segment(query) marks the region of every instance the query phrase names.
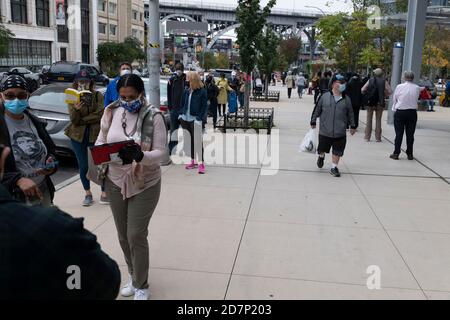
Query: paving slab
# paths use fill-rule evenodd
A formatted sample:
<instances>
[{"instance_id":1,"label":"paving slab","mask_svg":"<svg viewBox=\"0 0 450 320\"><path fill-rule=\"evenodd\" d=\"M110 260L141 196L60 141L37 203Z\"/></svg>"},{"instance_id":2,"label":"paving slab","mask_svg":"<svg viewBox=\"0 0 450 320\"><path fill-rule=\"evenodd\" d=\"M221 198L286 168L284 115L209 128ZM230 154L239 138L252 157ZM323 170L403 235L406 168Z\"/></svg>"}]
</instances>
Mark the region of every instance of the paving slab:
<instances>
[{"instance_id":1,"label":"paving slab","mask_svg":"<svg viewBox=\"0 0 450 320\"><path fill-rule=\"evenodd\" d=\"M227 299L232 300L250 299L269 300L424 300L426 299L421 290L417 290L390 288L385 288L370 290L366 286L342 284L297 280L274 278L254 277L233 275L227 295Z\"/></svg>"},{"instance_id":2,"label":"paving slab","mask_svg":"<svg viewBox=\"0 0 450 320\"><path fill-rule=\"evenodd\" d=\"M259 222L248 222L233 274L320 281L361 285L366 285L368 277L366 272L369 266L378 266L382 273L382 286L387 287L413 289L419 289L418 285L384 231L368 229L332 227Z\"/></svg>"}]
</instances>

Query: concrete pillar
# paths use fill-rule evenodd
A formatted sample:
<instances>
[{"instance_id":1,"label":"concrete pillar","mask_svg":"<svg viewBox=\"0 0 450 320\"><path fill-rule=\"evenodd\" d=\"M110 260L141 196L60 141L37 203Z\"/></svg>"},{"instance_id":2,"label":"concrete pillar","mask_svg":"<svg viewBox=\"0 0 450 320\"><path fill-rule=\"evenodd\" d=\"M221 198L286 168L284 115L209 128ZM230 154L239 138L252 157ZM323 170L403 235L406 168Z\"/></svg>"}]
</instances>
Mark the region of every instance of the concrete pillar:
<instances>
[{"instance_id":1,"label":"concrete pillar","mask_svg":"<svg viewBox=\"0 0 450 320\"><path fill-rule=\"evenodd\" d=\"M393 60L391 81L390 83L393 91L395 91L397 85L401 83L402 60L404 52L404 48L403 43L396 43L393 50ZM394 111L392 111L393 99L393 95L390 96L388 107L388 116L387 123L392 125L394 121Z\"/></svg>"},{"instance_id":2,"label":"concrete pillar","mask_svg":"<svg viewBox=\"0 0 450 320\"><path fill-rule=\"evenodd\" d=\"M27 3L27 20L29 25L35 26L37 25L36 12L36 2L33 0L28 0Z\"/></svg>"},{"instance_id":3,"label":"concrete pillar","mask_svg":"<svg viewBox=\"0 0 450 320\"><path fill-rule=\"evenodd\" d=\"M80 0L68 0L68 18L67 22L69 30L69 43L67 55L67 61L75 61L82 62L82 49L81 42L82 44L81 27L81 5Z\"/></svg>"},{"instance_id":4,"label":"concrete pillar","mask_svg":"<svg viewBox=\"0 0 450 320\"><path fill-rule=\"evenodd\" d=\"M90 51L91 58L90 60L92 64L97 65L98 65L97 53L98 43L98 1L92 0L90 2L91 6L90 7L90 38L91 45L90 43L91 53ZM109 31L109 25L108 27L108 33Z\"/></svg>"},{"instance_id":5,"label":"concrete pillar","mask_svg":"<svg viewBox=\"0 0 450 320\"><path fill-rule=\"evenodd\" d=\"M405 47L403 63L403 71L410 70L414 72L415 76L415 81L418 82L421 76L422 54L426 20L427 6L428 2L423 0L409 0L407 19L407 23Z\"/></svg>"}]
</instances>

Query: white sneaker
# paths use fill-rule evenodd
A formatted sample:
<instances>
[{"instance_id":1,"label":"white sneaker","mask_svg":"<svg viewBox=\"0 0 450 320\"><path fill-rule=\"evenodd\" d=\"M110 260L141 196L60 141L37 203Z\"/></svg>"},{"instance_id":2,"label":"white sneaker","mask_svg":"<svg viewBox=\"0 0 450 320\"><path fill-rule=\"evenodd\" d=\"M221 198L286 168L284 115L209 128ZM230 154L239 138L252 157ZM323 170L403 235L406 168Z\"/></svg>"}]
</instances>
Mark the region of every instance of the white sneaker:
<instances>
[{"instance_id":1,"label":"white sneaker","mask_svg":"<svg viewBox=\"0 0 450 320\"><path fill-rule=\"evenodd\" d=\"M132 284L132 280L130 279L128 283L122 288L120 294L124 297L130 297L134 295L135 295L136 291Z\"/></svg>"},{"instance_id":2,"label":"white sneaker","mask_svg":"<svg viewBox=\"0 0 450 320\"><path fill-rule=\"evenodd\" d=\"M149 289L136 289L135 293L134 300L148 300L149 298Z\"/></svg>"}]
</instances>

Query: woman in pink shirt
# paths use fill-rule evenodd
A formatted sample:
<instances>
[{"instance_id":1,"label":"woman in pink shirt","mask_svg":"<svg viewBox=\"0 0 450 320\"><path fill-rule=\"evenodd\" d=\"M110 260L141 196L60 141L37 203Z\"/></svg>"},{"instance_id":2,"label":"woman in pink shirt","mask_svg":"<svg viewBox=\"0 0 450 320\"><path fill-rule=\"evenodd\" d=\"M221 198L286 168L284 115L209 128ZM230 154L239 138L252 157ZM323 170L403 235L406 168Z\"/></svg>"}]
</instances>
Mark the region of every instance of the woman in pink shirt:
<instances>
[{"instance_id":1,"label":"woman in pink shirt","mask_svg":"<svg viewBox=\"0 0 450 320\"><path fill-rule=\"evenodd\" d=\"M134 300L147 300L149 296L148 283L149 260L148 231L149 222L159 200L161 184L161 176L160 163L166 147L167 131L163 116L159 110L149 105L145 98L143 81L139 76L132 74L122 76L118 81L117 88L120 98L106 107L101 123L101 130L97 140L96 145L119 142L132 139L136 142L135 145L124 147L119 153L120 162L109 164L106 179L106 189L110 200L110 204L118 234L120 244L124 254L130 276L130 280L121 291L122 296L134 296Z\"/></svg>"}]
</instances>

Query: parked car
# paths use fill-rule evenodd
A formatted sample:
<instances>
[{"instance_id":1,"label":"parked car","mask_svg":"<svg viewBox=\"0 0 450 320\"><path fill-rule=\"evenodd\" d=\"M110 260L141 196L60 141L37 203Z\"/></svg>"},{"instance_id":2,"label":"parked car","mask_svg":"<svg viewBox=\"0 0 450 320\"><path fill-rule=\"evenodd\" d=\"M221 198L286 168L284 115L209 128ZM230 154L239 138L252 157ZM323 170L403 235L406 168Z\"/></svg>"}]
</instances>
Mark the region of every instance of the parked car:
<instances>
[{"instance_id":1,"label":"parked car","mask_svg":"<svg viewBox=\"0 0 450 320\"><path fill-rule=\"evenodd\" d=\"M3 72L1 76L1 80L5 76L13 74L17 74L23 77L27 82L29 86L30 90L30 92L34 92L36 90L40 87L41 81L39 74L33 72L26 68L22 67L11 67L8 72Z\"/></svg>"},{"instance_id":2,"label":"parked car","mask_svg":"<svg viewBox=\"0 0 450 320\"><path fill-rule=\"evenodd\" d=\"M76 75L80 70L85 70L89 73L96 83L103 86L107 86L109 82L108 76L106 75L95 66L94 65L77 62L58 61L52 64L47 74L47 78L49 83L56 82L73 82Z\"/></svg>"},{"instance_id":3,"label":"parked car","mask_svg":"<svg viewBox=\"0 0 450 320\"><path fill-rule=\"evenodd\" d=\"M70 87L70 84L66 82L56 82L40 88L31 95L29 100L30 112L47 123L47 130L56 145L58 155L73 157L74 154L70 140L64 133L65 128L70 124L70 118L67 105L65 101L66 96L64 92L66 88ZM161 80L161 104L160 108L164 115L168 127L170 123L170 118L167 107L167 80ZM96 90L104 94L107 89L104 87L96 87ZM148 79L143 79L147 89L149 84Z\"/></svg>"}]
</instances>

